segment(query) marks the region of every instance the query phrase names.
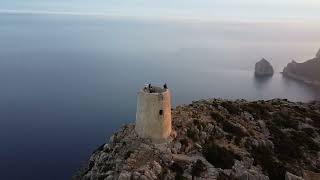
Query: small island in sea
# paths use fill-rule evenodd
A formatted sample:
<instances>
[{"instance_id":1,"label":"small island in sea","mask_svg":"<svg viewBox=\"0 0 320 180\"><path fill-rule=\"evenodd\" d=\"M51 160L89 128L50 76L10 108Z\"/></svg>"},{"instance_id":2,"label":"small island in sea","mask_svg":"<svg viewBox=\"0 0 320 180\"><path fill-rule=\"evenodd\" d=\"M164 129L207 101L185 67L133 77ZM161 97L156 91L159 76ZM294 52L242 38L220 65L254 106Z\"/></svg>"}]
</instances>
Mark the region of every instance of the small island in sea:
<instances>
[{"instance_id":1,"label":"small island in sea","mask_svg":"<svg viewBox=\"0 0 320 180\"><path fill-rule=\"evenodd\" d=\"M267 61L264 57L263 59L256 63L255 66L255 76L260 77L272 76L274 74L274 70L272 65L271 65L269 61Z\"/></svg>"},{"instance_id":2,"label":"small island in sea","mask_svg":"<svg viewBox=\"0 0 320 180\"><path fill-rule=\"evenodd\" d=\"M283 71L283 75L287 77L295 79L311 85L320 86L320 50L319 50L315 57L315 58L308 60L302 63L298 63L294 61L293 61L286 66Z\"/></svg>"},{"instance_id":3,"label":"small island in sea","mask_svg":"<svg viewBox=\"0 0 320 180\"><path fill-rule=\"evenodd\" d=\"M188 179L251 180L304 180L311 180L320 179L320 102L303 103L291 102L285 99L279 99L254 101L238 100L232 101L220 99L211 99L195 101L191 104L178 106L174 109L170 109L170 95L166 85L163 89L149 85L149 90L143 89L138 94L137 116L136 123L125 125L106 142L93 152L88 162L74 175L74 179L91 180L99 179L106 180L118 179L123 180ZM156 140L165 140L160 143Z\"/></svg>"}]
</instances>

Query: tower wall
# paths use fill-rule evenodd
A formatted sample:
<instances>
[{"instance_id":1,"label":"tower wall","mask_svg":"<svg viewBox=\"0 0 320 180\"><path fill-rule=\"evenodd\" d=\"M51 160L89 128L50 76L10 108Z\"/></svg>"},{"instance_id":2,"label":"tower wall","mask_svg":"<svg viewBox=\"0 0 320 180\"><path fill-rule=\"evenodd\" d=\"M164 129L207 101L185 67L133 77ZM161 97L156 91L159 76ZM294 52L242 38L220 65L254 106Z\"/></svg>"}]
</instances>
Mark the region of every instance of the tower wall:
<instances>
[{"instance_id":1,"label":"tower wall","mask_svg":"<svg viewBox=\"0 0 320 180\"><path fill-rule=\"evenodd\" d=\"M171 100L170 93L169 89L164 89L156 87L152 87L157 91L151 93L145 88L139 91L138 96L135 130L140 137L145 138L149 138L155 141L163 141L167 139L170 135L171 131Z\"/></svg>"}]
</instances>

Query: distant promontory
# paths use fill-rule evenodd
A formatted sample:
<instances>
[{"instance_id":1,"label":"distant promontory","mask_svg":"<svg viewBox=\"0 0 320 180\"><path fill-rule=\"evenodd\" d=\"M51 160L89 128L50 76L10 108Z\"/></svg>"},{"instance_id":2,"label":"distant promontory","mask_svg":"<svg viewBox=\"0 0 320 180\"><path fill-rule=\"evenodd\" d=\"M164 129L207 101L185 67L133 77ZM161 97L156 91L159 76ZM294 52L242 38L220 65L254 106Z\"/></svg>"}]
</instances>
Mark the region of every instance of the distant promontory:
<instances>
[{"instance_id":1,"label":"distant promontory","mask_svg":"<svg viewBox=\"0 0 320 180\"><path fill-rule=\"evenodd\" d=\"M320 50L319 50L316 55L315 58L305 61L307 62L299 63L293 61L286 66L283 71L283 75L287 77L291 78L313 85L320 86Z\"/></svg>"}]
</instances>

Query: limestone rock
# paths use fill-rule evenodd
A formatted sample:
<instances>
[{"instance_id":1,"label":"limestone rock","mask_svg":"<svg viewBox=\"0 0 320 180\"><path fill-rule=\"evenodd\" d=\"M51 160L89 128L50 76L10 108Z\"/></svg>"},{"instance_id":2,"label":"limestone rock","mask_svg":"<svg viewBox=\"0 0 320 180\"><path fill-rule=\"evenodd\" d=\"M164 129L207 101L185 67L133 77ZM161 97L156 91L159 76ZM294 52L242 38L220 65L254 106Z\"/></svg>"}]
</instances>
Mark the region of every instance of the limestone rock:
<instances>
[{"instance_id":1,"label":"limestone rock","mask_svg":"<svg viewBox=\"0 0 320 180\"><path fill-rule=\"evenodd\" d=\"M304 179L291 173L287 172L286 171L285 180L304 180Z\"/></svg>"},{"instance_id":2,"label":"limestone rock","mask_svg":"<svg viewBox=\"0 0 320 180\"><path fill-rule=\"evenodd\" d=\"M274 70L272 66L267 60L263 58L263 59L256 63L255 66L255 75L258 76L272 76L274 74Z\"/></svg>"},{"instance_id":3,"label":"limestone rock","mask_svg":"<svg viewBox=\"0 0 320 180\"><path fill-rule=\"evenodd\" d=\"M319 49L316 55L316 58L320 58L320 49Z\"/></svg>"},{"instance_id":4,"label":"limestone rock","mask_svg":"<svg viewBox=\"0 0 320 180\"><path fill-rule=\"evenodd\" d=\"M124 171L120 173L118 180L130 180L131 175L130 172Z\"/></svg>"},{"instance_id":5,"label":"limestone rock","mask_svg":"<svg viewBox=\"0 0 320 180\"><path fill-rule=\"evenodd\" d=\"M176 142L173 146L172 151L175 153L179 152L182 146L182 145L180 142Z\"/></svg>"},{"instance_id":6,"label":"limestone rock","mask_svg":"<svg viewBox=\"0 0 320 180\"><path fill-rule=\"evenodd\" d=\"M111 175L107 176L104 180L113 180L115 178Z\"/></svg>"},{"instance_id":7,"label":"limestone rock","mask_svg":"<svg viewBox=\"0 0 320 180\"><path fill-rule=\"evenodd\" d=\"M253 116L249 113L245 111L245 112L242 113L245 119L249 121L253 121L254 120Z\"/></svg>"},{"instance_id":8,"label":"limestone rock","mask_svg":"<svg viewBox=\"0 0 320 180\"><path fill-rule=\"evenodd\" d=\"M303 178L306 180L319 180L320 178L320 173L316 173L311 171L305 170L303 172Z\"/></svg>"},{"instance_id":9,"label":"limestone rock","mask_svg":"<svg viewBox=\"0 0 320 180\"><path fill-rule=\"evenodd\" d=\"M144 180L166 179L170 180L182 178L191 179L221 179L256 180L281 179L302 180L300 176L307 180L319 180L320 164L320 112L320 102L302 103L297 103L279 99L275 99L267 101L256 101L252 102L243 100L229 101L218 99L194 101L191 105L180 106L172 111L172 126L175 133L174 137L164 143L158 144L137 135L134 124L125 125L113 135L113 140L99 147L91 156L88 162L73 178L74 180L111 179L123 179ZM295 172L297 176L285 172Z\"/></svg>"},{"instance_id":10,"label":"limestone rock","mask_svg":"<svg viewBox=\"0 0 320 180\"><path fill-rule=\"evenodd\" d=\"M231 172L231 176L235 177L234 178L234 179L245 180L249 180L247 179L254 180L269 180L268 176L265 175L260 172L258 172L255 170L249 170L244 166L242 162L238 161L236 161Z\"/></svg>"}]
</instances>

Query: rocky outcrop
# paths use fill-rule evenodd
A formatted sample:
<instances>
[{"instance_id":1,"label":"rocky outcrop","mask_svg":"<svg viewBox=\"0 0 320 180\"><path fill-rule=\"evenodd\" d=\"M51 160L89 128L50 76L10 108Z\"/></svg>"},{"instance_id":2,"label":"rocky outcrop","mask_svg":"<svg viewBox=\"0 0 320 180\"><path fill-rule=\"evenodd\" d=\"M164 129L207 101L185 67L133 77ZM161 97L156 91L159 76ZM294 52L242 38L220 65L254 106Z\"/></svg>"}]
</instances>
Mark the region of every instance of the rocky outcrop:
<instances>
[{"instance_id":1,"label":"rocky outcrop","mask_svg":"<svg viewBox=\"0 0 320 180\"><path fill-rule=\"evenodd\" d=\"M320 178L320 173L317 173L306 170L304 170L303 173L303 178L306 180L319 180Z\"/></svg>"},{"instance_id":2,"label":"rocky outcrop","mask_svg":"<svg viewBox=\"0 0 320 180\"><path fill-rule=\"evenodd\" d=\"M315 58L307 61L303 63L298 63L294 61L293 61L286 66L283 71L283 75L287 77L292 78L296 80L301 81L308 84L318 86L320 86L320 49L318 53L317 53Z\"/></svg>"},{"instance_id":3,"label":"rocky outcrop","mask_svg":"<svg viewBox=\"0 0 320 180\"><path fill-rule=\"evenodd\" d=\"M316 58L320 58L320 49L319 49L316 55Z\"/></svg>"},{"instance_id":4,"label":"rocky outcrop","mask_svg":"<svg viewBox=\"0 0 320 180\"><path fill-rule=\"evenodd\" d=\"M148 140L139 138L134 130L134 124L125 125L111 137L109 141L99 147L91 156L87 164L75 175L73 179L92 180L105 180L118 179L122 180L141 179L213 179L226 180L230 179L245 180L267 180L291 178L300 178L315 177L320 171L320 102L304 103L296 103L278 99L263 101L248 102L244 100L230 101L218 99L196 101L189 105L178 106L172 112L173 124L173 130L167 143L155 144Z\"/></svg>"},{"instance_id":5,"label":"rocky outcrop","mask_svg":"<svg viewBox=\"0 0 320 180\"><path fill-rule=\"evenodd\" d=\"M258 76L272 76L274 74L274 70L272 66L267 60L263 58L263 59L256 63L255 66L255 75Z\"/></svg>"},{"instance_id":6,"label":"rocky outcrop","mask_svg":"<svg viewBox=\"0 0 320 180\"><path fill-rule=\"evenodd\" d=\"M291 173L287 172L285 178L285 180L304 180L304 179Z\"/></svg>"}]
</instances>

